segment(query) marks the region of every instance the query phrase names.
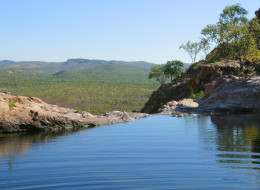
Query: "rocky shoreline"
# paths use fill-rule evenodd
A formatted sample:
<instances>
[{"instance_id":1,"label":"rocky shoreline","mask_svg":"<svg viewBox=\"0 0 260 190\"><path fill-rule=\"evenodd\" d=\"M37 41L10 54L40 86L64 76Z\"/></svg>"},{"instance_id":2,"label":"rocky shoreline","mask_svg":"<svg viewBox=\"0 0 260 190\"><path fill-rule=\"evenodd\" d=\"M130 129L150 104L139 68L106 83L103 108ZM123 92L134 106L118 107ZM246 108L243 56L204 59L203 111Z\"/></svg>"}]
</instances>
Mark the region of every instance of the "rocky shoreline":
<instances>
[{"instance_id":1,"label":"rocky shoreline","mask_svg":"<svg viewBox=\"0 0 260 190\"><path fill-rule=\"evenodd\" d=\"M149 114L144 113L115 111L100 115L93 115L89 113L84 111L80 111L72 109L60 107L56 105L51 105L44 102L41 99L33 97L14 96L7 92L3 92L5 93L0 93L0 133L30 132L41 132L58 131L70 129L90 128L96 126L107 125L125 122L129 122L135 119L147 118Z\"/></svg>"},{"instance_id":2,"label":"rocky shoreline","mask_svg":"<svg viewBox=\"0 0 260 190\"><path fill-rule=\"evenodd\" d=\"M93 115L87 112L57 106L48 104L39 99L34 97L14 96L7 92L3 93L0 93L0 133L29 132L43 132L67 130L67 129L74 130L82 128L89 128L97 126L113 124L125 122L130 122L134 120L149 117L148 113L127 112L115 111L100 115ZM242 78L231 75L225 75L216 78L207 84L204 83L205 89L205 94L202 98L193 100L186 98L177 101L173 100L168 101L160 106L156 111L156 113L170 115L178 117L182 117L190 115L208 115L223 114L246 113L253 113L260 112L260 76L253 76L246 78Z\"/></svg>"},{"instance_id":3,"label":"rocky shoreline","mask_svg":"<svg viewBox=\"0 0 260 190\"><path fill-rule=\"evenodd\" d=\"M172 115L178 117L183 117L189 115L208 115L223 114L246 113L253 113L260 112L260 76L255 76L248 78L242 78L231 76L226 76L218 78L214 81L206 85L205 96L199 99L194 100L190 99L185 99L178 101L173 100L168 102L162 106L158 109L158 113L163 114Z\"/></svg>"}]
</instances>

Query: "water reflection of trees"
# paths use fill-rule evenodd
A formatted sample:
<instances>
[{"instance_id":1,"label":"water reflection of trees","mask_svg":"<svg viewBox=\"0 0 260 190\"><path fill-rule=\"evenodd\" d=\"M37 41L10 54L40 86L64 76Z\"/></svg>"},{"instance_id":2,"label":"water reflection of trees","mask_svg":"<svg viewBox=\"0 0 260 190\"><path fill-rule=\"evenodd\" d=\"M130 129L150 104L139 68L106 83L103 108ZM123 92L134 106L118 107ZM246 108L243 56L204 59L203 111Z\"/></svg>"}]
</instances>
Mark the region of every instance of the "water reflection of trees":
<instances>
[{"instance_id":1,"label":"water reflection of trees","mask_svg":"<svg viewBox=\"0 0 260 190\"><path fill-rule=\"evenodd\" d=\"M217 131L216 138L217 150L224 151L246 152L249 151L260 153L260 114L249 114L245 115L241 115L219 116L212 116L211 121L215 124Z\"/></svg>"},{"instance_id":2,"label":"water reflection of trees","mask_svg":"<svg viewBox=\"0 0 260 190\"><path fill-rule=\"evenodd\" d=\"M189 130L192 127L197 129L199 139L201 143L204 147L203 148L209 149L213 149L215 148L215 144L216 130L214 126L213 127L210 121L210 117L208 116L199 116L195 117L186 117L185 120L185 126L187 126Z\"/></svg>"},{"instance_id":3,"label":"water reflection of trees","mask_svg":"<svg viewBox=\"0 0 260 190\"><path fill-rule=\"evenodd\" d=\"M35 143L46 143L55 140L57 137L70 135L72 133L76 131L69 130L65 130L65 131L54 132L50 133L42 133L32 134L28 133L10 134L0 134L0 163L5 160L7 160L9 169L13 168L14 166L14 160L19 159L20 156L25 152L30 151L30 147Z\"/></svg>"}]
</instances>

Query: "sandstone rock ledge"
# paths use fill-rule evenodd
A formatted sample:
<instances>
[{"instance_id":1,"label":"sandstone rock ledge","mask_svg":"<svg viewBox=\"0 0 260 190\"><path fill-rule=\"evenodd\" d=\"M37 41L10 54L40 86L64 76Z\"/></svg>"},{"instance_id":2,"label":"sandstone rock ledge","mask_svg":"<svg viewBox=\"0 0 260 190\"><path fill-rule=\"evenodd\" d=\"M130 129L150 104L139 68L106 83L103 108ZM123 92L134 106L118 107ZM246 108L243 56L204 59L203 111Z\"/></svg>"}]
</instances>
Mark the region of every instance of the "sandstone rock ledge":
<instances>
[{"instance_id":1,"label":"sandstone rock ledge","mask_svg":"<svg viewBox=\"0 0 260 190\"><path fill-rule=\"evenodd\" d=\"M222 77L218 78L214 81L206 85L205 96L200 99L195 100L187 99L182 100L177 102L175 101L171 101L163 105L158 111L162 114L170 114L174 116L180 117L184 116L197 114L204 115L223 114L240 113L249 113L260 112L260 77L256 76L249 78L245 79L232 76L227 77Z\"/></svg>"},{"instance_id":2,"label":"sandstone rock ledge","mask_svg":"<svg viewBox=\"0 0 260 190\"><path fill-rule=\"evenodd\" d=\"M0 133L27 132L40 132L57 131L67 129L71 129L88 128L97 126L113 124L133 121L134 119L138 119L145 118L149 116L148 114L140 113L129 113L125 112L115 111L101 115L93 115L87 112L83 111L79 111L48 104L39 99L34 97L14 96L7 92L3 93L0 93ZM14 102L14 107L10 109L9 104L10 100Z\"/></svg>"}]
</instances>

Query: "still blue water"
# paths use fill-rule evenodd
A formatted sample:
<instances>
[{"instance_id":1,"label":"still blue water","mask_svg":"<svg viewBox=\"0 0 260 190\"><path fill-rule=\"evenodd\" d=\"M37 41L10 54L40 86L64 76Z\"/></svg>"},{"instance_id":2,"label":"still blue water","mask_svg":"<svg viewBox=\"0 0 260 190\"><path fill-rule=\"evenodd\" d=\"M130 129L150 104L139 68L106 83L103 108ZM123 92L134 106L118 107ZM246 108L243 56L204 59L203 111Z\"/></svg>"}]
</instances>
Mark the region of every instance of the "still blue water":
<instances>
[{"instance_id":1,"label":"still blue water","mask_svg":"<svg viewBox=\"0 0 260 190\"><path fill-rule=\"evenodd\" d=\"M24 134L0 135L0 189L109 189L113 190L120 189L238 189L260 189L260 115L249 115L177 118L169 116L156 115L129 123L106 126L74 132L64 132L53 134Z\"/></svg>"}]
</instances>

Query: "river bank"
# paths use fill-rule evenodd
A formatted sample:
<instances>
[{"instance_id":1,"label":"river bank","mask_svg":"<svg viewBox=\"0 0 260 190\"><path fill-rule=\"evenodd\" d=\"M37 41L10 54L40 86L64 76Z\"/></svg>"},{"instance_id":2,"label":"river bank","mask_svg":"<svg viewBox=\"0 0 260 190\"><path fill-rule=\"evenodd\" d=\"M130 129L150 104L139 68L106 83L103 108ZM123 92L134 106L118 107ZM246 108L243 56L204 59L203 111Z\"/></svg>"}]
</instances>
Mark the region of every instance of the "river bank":
<instances>
[{"instance_id":1,"label":"river bank","mask_svg":"<svg viewBox=\"0 0 260 190\"><path fill-rule=\"evenodd\" d=\"M253 113L260 112L260 76L255 76L247 78L241 78L233 76L227 77L221 77L214 81L206 85L205 92L205 96L199 99L191 100L193 99L185 99L178 101L173 100L168 102L159 108L158 112L162 114L171 115L179 117L196 114L203 115L227 114L246 113Z\"/></svg>"},{"instance_id":2,"label":"river bank","mask_svg":"<svg viewBox=\"0 0 260 190\"><path fill-rule=\"evenodd\" d=\"M118 123L127 122L133 121L135 119L139 119L148 117L149 115L144 113L126 112L115 111L100 115L93 115L85 111L80 111L72 109L60 107L56 105L47 104L40 99L34 97L14 96L7 92L3 93L0 93L0 133L28 132L37 132L56 131L70 129L88 128L97 126L114 124Z\"/></svg>"}]
</instances>

